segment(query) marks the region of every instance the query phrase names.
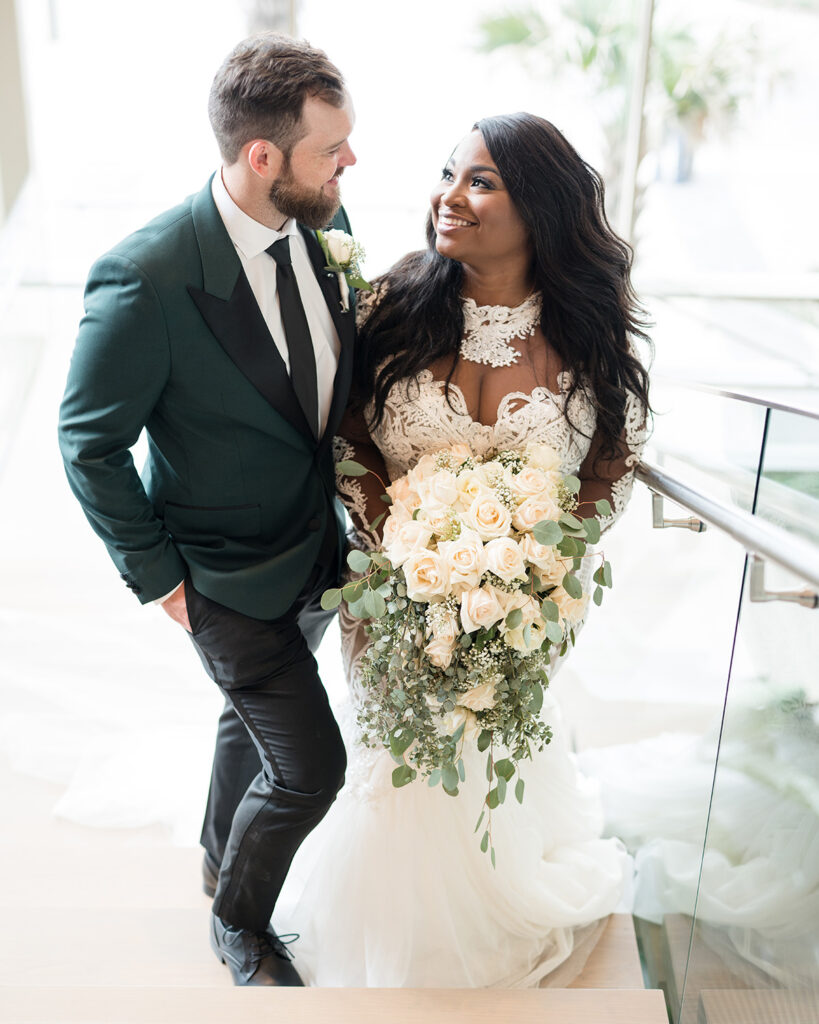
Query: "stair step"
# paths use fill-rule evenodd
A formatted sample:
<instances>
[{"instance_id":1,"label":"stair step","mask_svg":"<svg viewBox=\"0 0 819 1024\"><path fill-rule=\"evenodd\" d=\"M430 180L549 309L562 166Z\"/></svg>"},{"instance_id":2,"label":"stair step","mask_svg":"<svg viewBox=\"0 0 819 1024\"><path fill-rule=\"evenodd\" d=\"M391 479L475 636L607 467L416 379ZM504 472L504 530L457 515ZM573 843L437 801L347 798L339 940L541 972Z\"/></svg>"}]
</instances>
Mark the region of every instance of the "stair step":
<instances>
[{"instance_id":1,"label":"stair step","mask_svg":"<svg viewBox=\"0 0 819 1024\"><path fill-rule=\"evenodd\" d=\"M781 989L749 990L701 990L698 1020L699 1024L770 1024L774 1022L786 1022L790 1024L815 1024L819 1019L819 993L806 991L797 992Z\"/></svg>"},{"instance_id":2,"label":"stair step","mask_svg":"<svg viewBox=\"0 0 819 1024\"><path fill-rule=\"evenodd\" d=\"M79 988L55 987L32 989L0 989L0 1019L6 1024L219 1024L239 1020L297 1021L301 1024L379 1024L492 1024L502 1021L531 1024L552 1020L567 1024L667 1024L662 993L657 990L621 991L558 990L370 989L246 989L156 988Z\"/></svg>"}]
</instances>

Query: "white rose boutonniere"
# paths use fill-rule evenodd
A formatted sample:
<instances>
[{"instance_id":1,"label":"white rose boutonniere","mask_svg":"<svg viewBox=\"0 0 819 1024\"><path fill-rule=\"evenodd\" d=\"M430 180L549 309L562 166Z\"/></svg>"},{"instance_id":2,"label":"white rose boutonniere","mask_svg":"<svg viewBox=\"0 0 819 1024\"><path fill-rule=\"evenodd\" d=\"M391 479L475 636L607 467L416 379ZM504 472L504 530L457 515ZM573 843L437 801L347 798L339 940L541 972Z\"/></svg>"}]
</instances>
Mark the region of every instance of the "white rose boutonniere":
<instances>
[{"instance_id":1,"label":"white rose boutonniere","mask_svg":"<svg viewBox=\"0 0 819 1024\"><path fill-rule=\"evenodd\" d=\"M372 286L361 276L359 265L365 254L363 247L349 234L336 228L325 232L317 230L316 235L327 260L326 270L336 273L341 293L341 310L346 313L349 309L349 287L367 291L372 290Z\"/></svg>"}]
</instances>

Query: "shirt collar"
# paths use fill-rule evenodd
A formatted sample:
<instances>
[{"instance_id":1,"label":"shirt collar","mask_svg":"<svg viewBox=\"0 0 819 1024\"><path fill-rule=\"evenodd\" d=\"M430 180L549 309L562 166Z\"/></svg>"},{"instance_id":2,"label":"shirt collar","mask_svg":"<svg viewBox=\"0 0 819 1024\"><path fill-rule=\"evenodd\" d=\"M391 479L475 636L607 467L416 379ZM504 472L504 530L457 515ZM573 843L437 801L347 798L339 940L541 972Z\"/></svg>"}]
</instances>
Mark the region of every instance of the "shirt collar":
<instances>
[{"instance_id":1,"label":"shirt collar","mask_svg":"<svg viewBox=\"0 0 819 1024\"><path fill-rule=\"evenodd\" d=\"M212 179L212 193L215 204L231 239L235 246L246 259L251 259L263 252L276 241L284 237L300 234L295 218L289 218L280 231L270 228L251 217L242 210L228 193L219 170Z\"/></svg>"}]
</instances>

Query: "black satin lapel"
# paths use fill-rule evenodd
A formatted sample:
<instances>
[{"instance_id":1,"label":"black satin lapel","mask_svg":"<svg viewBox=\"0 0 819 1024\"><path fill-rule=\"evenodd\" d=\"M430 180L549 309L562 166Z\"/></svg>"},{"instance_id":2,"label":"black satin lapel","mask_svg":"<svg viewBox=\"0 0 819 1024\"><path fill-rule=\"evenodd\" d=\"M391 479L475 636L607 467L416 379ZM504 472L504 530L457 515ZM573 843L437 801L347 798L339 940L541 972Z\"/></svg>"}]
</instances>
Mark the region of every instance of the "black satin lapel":
<instances>
[{"instance_id":1,"label":"black satin lapel","mask_svg":"<svg viewBox=\"0 0 819 1024\"><path fill-rule=\"evenodd\" d=\"M340 289L336 273L325 270L326 260L322 249L313 231L299 225L321 289L335 325L340 345L339 361L334 381L333 397L322 442L332 439L340 423L347 402L352 376L354 343L355 339L355 310L352 293L349 311L343 312L341 308Z\"/></svg>"},{"instance_id":2,"label":"black satin lapel","mask_svg":"<svg viewBox=\"0 0 819 1024\"><path fill-rule=\"evenodd\" d=\"M269 332L244 272L240 271L230 299L224 300L190 285L187 289L206 323L222 347L237 367L262 396L295 428L313 440L314 436L294 392L285 364Z\"/></svg>"}]
</instances>

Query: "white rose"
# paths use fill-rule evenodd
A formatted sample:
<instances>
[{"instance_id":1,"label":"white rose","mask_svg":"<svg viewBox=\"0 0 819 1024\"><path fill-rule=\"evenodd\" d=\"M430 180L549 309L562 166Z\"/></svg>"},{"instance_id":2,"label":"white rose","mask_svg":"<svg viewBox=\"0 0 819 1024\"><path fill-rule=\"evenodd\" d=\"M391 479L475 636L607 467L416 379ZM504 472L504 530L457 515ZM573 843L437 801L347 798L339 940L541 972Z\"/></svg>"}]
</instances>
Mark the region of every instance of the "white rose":
<instances>
[{"instance_id":1,"label":"white rose","mask_svg":"<svg viewBox=\"0 0 819 1024\"><path fill-rule=\"evenodd\" d=\"M478 711L487 710L495 706L495 682L493 680L474 687L464 693L459 694L456 701L457 706L465 707L473 711Z\"/></svg>"},{"instance_id":2,"label":"white rose","mask_svg":"<svg viewBox=\"0 0 819 1024\"><path fill-rule=\"evenodd\" d=\"M532 533L525 533L519 543L519 548L524 559L538 568L542 578L558 583L563 573L562 564L559 560L559 556L554 547L538 543Z\"/></svg>"},{"instance_id":3,"label":"white rose","mask_svg":"<svg viewBox=\"0 0 819 1024\"><path fill-rule=\"evenodd\" d=\"M467 591L461 595L461 621L464 629L467 633L471 633L481 628L487 629L504 617L504 611L498 596L498 592L488 584L484 586Z\"/></svg>"},{"instance_id":4,"label":"white rose","mask_svg":"<svg viewBox=\"0 0 819 1024\"><path fill-rule=\"evenodd\" d=\"M383 545L385 549L390 546L395 542L400 527L405 523L411 521L412 517L411 512L401 500L393 502L389 509L387 516L383 523L383 529L382 533Z\"/></svg>"},{"instance_id":5,"label":"white rose","mask_svg":"<svg viewBox=\"0 0 819 1024\"><path fill-rule=\"evenodd\" d=\"M403 564L412 553L425 550L432 537L432 531L428 525L422 521L410 519L399 526L392 542L387 548L386 544L384 550L392 565L396 568Z\"/></svg>"},{"instance_id":6,"label":"white rose","mask_svg":"<svg viewBox=\"0 0 819 1024\"><path fill-rule=\"evenodd\" d=\"M458 494L455 474L448 470L438 470L437 472L425 479L419 480L416 486L423 507L428 510L434 510L452 506L456 501Z\"/></svg>"},{"instance_id":7,"label":"white rose","mask_svg":"<svg viewBox=\"0 0 819 1024\"><path fill-rule=\"evenodd\" d=\"M453 611L445 614L438 614L433 617L429 631L436 640L441 640L454 645L459 633L459 624L457 616Z\"/></svg>"},{"instance_id":8,"label":"white rose","mask_svg":"<svg viewBox=\"0 0 819 1024\"><path fill-rule=\"evenodd\" d=\"M531 531L536 524L543 520L558 520L562 510L549 495L541 495L526 499L518 508L513 518L514 527L522 532Z\"/></svg>"},{"instance_id":9,"label":"white rose","mask_svg":"<svg viewBox=\"0 0 819 1024\"><path fill-rule=\"evenodd\" d=\"M561 458L557 451L548 445L541 443L533 443L527 447L528 461L528 465L547 472L555 472L559 471L561 464Z\"/></svg>"},{"instance_id":10,"label":"white rose","mask_svg":"<svg viewBox=\"0 0 819 1024\"><path fill-rule=\"evenodd\" d=\"M469 741L477 739L480 734L481 728L473 711L459 705L456 705L452 712L448 713L441 718L440 727L443 733L451 736L455 734L460 726L464 724L464 738Z\"/></svg>"},{"instance_id":11,"label":"white rose","mask_svg":"<svg viewBox=\"0 0 819 1024\"><path fill-rule=\"evenodd\" d=\"M518 473L512 472L511 468L507 468L505 475L506 481L511 490L521 501L541 494L551 488L551 484L545 473L541 470L528 464Z\"/></svg>"},{"instance_id":12,"label":"white rose","mask_svg":"<svg viewBox=\"0 0 819 1024\"><path fill-rule=\"evenodd\" d=\"M435 597L445 596L449 591L448 574L441 558L437 552L421 550L411 553L404 563L403 568L405 576L408 597L412 600L426 602Z\"/></svg>"},{"instance_id":13,"label":"white rose","mask_svg":"<svg viewBox=\"0 0 819 1024\"><path fill-rule=\"evenodd\" d=\"M425 645L424 650L432 664L439 668L445 669L450 665L455 646L455 642L448 642L441 638L435 638Z\"/></svg>"},{"instance_id":14,"label":"white rose","mask_svg":"<svg viewBox=\"0 0 819 1024\"><path fill-rule=\"evenodd\" d=\"M451 452L453 465L457 465L469 459L474 457L472 452L468 445L462 442L460 442L451 446L450 451Z\"/></svg>"},{"instance_id":15,"label":"white rose","mask_svg":"<svg viewBox=\"0 0 819 1024\"><path fill-rule=\"evenodd\" d=\"M536 621L541 617L539 602L530 595L519 590L512 593L505 593L499 592L499 598L504 614L504 620L514 609L520 609L522 616L520 628ZM507 629L503 623L501 629Z\"/></svg>"},{"instance_id":16,"label":"white rose","mask_svg":"<svg viewBox=\"0 0 819 1024\"><path fill-rule=\"evenodd\" d=\"M417 493L411 486L407 477L403 476L389 485L386 489L387 494L392 498L394 502L401 501L412 513L420 504L420 499Z\"/></svg>"},{"instance_id":17,"label":"white rose","mask_svg":"<svg viewBox=\"0 0 819 1024\"><path fill-rule=\"evenodd\" d=\"M413 489L418 490L418 485L431 477L439 471L435 454L428 453L421 457L415 465L407 474L407 478L410 485Z\"/></svg>"},{"instance_id":18,"label":"white rose","mask_svg":"<svg viewBox=\"0 0 819 1024\"><path fill-rule=\"evenodd\" d=\"M493 495L489 494L480 494L472 503L462 517L469 527L473 529L486 541L508 535L512 522L511 512Z\"/></svg>"},{"instance_id":19,"label":"white rose","mask_svg":"<svg viewBox=\"0 0 819 1024\"><path fill-rule=\"evenodd\" d=\"M569 627L574 627L585 618L588 605L589 595L585 594L579 599L571 597L562 586L558 586L548 595L550 599L558 605L559 613Z\"/></svg>"},{"instance_id":20,"label":"white rose","mask_svg":"<svg viewBox=\"0 0 819 1024\"><path fill-rule=\"evenodd\" d=\"M444 536L450 534L454 524L452 519L445 509L437 510L439 509L428 510L422 507L418 514L418 519L426 523L435 535Z\"/></svg>"},{"instance_id":21,"label":"white rose","mask_svg":"<svg viewBox=\"0 0 819 1024\"><path fill-rule=\"evenodd\" d=\"M503 537L489 541L485 548L486 562L487 569L499 577L505 582L510 583L514 580L526 580L526 569L523 556L517 543L511 537Z\"/></svg>"},{"instance_id":22,"label":"white rose","mask_svg":"<svg viewBox=\"0 0 819 1024\"><path fill-rule=\"evenodd\" d=\"M347 233L338 229L331 229L323 233L330 255L339 265L343 267L351 261L354 255L355 245L354 239Z\"/></svg>"},{"instance_id":23,"label":"white rose","mask_svg":"<svg viewBox=\"0 0 819 1024\"><path fill-rule=\"evenodd\" d=\"M545 624L541 618L531 623L522 624L513 630L508 630L504 635L505 642L514 649L524 653L539 649L546 638ZM528 635L529 639L528 644L523 633L529 627Z\"/></svg>"},{"instance_id":24,"label":"white rose","mask_svg":"<svg viewBox=\"0 0 819 1024\"><path fill-rule=\"evenodd\" d=\"M456 507L463 510L467 510L480 495L492 495L493 493L486 483L483 477L474 469L460 471L456 478L458 495Z\"/></svg>"},{"instance_id":25,"label":"white rose","mask_svg":"<svg viewBox=\"0 0 819 1024\"><path fill-rule=\"evenodd\" d=\"M464 529L455 541L439 542L438 549L448 569L453 592L458 593L478 586L482 574L486 566L485 551L483 543L479 535L474 530Z\"/></svg>"}]
</instances>

